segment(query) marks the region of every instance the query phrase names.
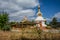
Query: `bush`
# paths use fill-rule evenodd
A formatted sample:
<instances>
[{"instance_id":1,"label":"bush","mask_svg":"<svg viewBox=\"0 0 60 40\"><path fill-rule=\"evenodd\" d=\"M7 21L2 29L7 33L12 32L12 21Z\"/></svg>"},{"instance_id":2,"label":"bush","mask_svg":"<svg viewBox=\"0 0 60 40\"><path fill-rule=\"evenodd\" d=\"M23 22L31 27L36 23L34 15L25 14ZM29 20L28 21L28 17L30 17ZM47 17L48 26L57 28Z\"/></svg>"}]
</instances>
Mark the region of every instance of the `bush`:
<instances>
[{"instance_id":1,"label":"bush","mask_svg":"<svg viewBox=\"0 0 60 40\"><path fill-rule=\"evenodd\" d=\"M10 25L6 25L1 29L4 31L10 31Z\"/></svg>"},{"instance_id":2,"label":"bush","mask_svg":"<svg viewBox=\"0 0 60 40\"><path fill-rule=\"evenodd\" d=\"M53 29L54 28L59 28L60 26L60 24L55 24L57 25L51 25Z\"/></svg>"},{"instance_id":3,"label":"bush","mask_svg":"<svg viewBox=\"0 0 60 40\"><path fill-rule=\"evenodd\" d=\"M45 27L48 29L49 29L53 28L50 26Z\"/></svg>"},{"instance_id":4,"label":"bush","mask_svg":"<svg viewBox=\"0 0 60 40\"><path fill-rule=\"evenodd\" d=\"M0 29L1 31L1 27L0 25Z\"/></svg>"}]
</instances>

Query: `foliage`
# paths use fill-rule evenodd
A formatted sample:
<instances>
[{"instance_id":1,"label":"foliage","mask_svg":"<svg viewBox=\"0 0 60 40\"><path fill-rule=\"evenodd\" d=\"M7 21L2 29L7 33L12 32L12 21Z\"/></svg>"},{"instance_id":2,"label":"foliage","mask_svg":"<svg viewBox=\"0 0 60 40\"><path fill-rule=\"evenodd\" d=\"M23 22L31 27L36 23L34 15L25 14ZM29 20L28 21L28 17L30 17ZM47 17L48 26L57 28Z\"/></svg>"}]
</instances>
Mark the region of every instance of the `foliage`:
<instances>
[{"instance_id":1,"label":"foliage","mask_svg":"<svg viewBox=\"0 0 60 40\"><path fill-rule=\"evenodd\" d=\"M48 26L45 28L50 29L51 29L51 26Z\"/></svg>"},{"instance_id":2,"label":"foliage","mask_svg":"<svg viewBox=\"0 0 60 40\"><path fill-rule=\"evenodd\" d=\"M50 23L52 25L56 25L57 23L57 18L54 17Z\"/></svg>"},{"instance_id":3,"label":"foliage","mask_svg":"<svg viewBox=\"0 0 60 40\"><path fill-rule=\"evenodd\" d=\"M10 22L10 25L12 25L16 24L16 22Z\"/></svg>"},{"instance_id":4,"label":"foliage","mask_svg":"<svg viewBox=\"0 0 60 40\"><path fill-rule=\"evenodd\" d=\"M36 31L38 32L37 33L39 34L43 31L40 29Z\"/></svg>"},{"instance_id":5,"label":"foliage","mask_svg":"<svg viewBox=\"0 0 60 40\"><path fill-rule=\"evenodd\" d=\"M48 25L46 20L45 23L47 25Z\"/></svg>"},{"instance_id":6,"label":"foliage","mask_svg":"<svg viewBox=\"0 0 60 40\"><path fill-rule=\"evenodd\" d=\"M34 23L34 20L32 20L32 23Z\"/></svg>"},{"instance_id":7,"label":"foliage","mask_svg":"<svg viewBox=\"0 0 60 40\"><path fill-rule=\"evenodd\" d=\"M10 25L6 25L1 29L4 31L10 31Z\"/></svg>"},{"instance_id":8,"label":"foliage","mask_svg":"<svg viewBox=\"0 0 60 40\"><path fill-rule=\"evenodd\" d=\"M8 25L9 18L7 13L6 12L2 12L1 14L0 12L0 29L8 29L10 28L5 25Z\"/></svg>"},{"instance_id":9,"label":"foliage","mask_svg":"<svg viewBox=\"0 0 60 40\"><path fill-rule=\"evenodd\" d=\"M57 18L54 17L50 23L50 27L51 26L54 28L60 27L60 23L58 21L57 23Z\"/></svg>"}]
</instances>

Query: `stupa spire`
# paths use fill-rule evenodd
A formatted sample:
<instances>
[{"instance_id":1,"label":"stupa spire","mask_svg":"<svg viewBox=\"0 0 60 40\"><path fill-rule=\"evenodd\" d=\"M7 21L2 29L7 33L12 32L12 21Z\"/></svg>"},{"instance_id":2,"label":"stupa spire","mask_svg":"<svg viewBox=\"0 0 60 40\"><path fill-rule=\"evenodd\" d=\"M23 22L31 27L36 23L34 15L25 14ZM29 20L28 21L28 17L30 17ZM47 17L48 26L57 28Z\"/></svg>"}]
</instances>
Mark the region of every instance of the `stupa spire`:
<instances>
[{"instance_id":1,"label":"stupa spire","mask_svg":"<svg viewBox=\"0 0 60 40\"><path fill-rule=\"evenodd\" d=\"M38 12L40 12L40 5L38 5Z\"/></svg>"},{"instance_id":2,"label":"stupa spire","mask_svg":"<svg viewBox=\"0 0 60 40\"><path fill-rule=\"evenodd\" d=\"M38 5L38 11L37 15L40 16L42 16L40 9L40 5Z\"/></svg>"}]
</instances>

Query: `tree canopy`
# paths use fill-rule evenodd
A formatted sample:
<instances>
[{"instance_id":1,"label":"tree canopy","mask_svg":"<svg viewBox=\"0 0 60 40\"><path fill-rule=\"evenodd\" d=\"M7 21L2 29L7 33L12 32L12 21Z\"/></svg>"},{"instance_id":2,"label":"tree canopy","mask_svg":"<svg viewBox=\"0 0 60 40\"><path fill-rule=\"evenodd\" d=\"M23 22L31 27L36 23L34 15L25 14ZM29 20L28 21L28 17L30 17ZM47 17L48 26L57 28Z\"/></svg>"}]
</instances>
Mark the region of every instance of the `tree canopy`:
<instances>
[{"instance_id":1,"label":"tree canopy","mask_svg":"<svg viewBox=\"0 0 60 40\"><path fill-rule=\"evenodd\" d=\"M57 22L58 24L57 19L55 16L50 23L50 26L54 27L52 28L57 28Z\"/></svg>"},{"instance_id":2,"label":"tree canopy","mask_svg":"<svg viewBox=\"0 0 60 40\"><path fill-rule=\"evenodd\" d=\"M9 18L8 13L4 12L3 12L1 13L0 14L0 29L6 28L7 23L8 25Z\"/></svg>"},{"instance_id":3,"label":"tree canopy","mask_svg":"<svg viewBox=\"0 0 60 40\"><path fill-rule=\"evenodd\" d=\"M57 18L54 17L50 23L52 25L56 25L57 23Z\"/></svg>"}]
</instances>

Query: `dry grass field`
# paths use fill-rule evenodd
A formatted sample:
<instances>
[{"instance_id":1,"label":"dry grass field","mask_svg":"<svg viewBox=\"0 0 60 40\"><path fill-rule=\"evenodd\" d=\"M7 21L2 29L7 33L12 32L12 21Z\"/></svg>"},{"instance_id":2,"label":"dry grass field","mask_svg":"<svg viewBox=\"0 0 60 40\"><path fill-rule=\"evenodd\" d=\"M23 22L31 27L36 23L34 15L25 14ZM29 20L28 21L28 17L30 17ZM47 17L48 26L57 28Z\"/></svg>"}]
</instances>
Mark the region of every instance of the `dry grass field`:
<instances>
[{"instance_id":1,"label":"dry grass field","mask_svg":"<svg viewBox=\"0 0 60 40\"><path fill-rule=\"evenodd\" d=\"M45 32L41 32L39 35L39 32L34 28L30 29L32 28L22 28L24 29L20 29L19 31L7 31L3 32L5 31L0 31L0 40L59 40L60 38L60 33L55 33Z\"/></svg>"}]
</instances>

